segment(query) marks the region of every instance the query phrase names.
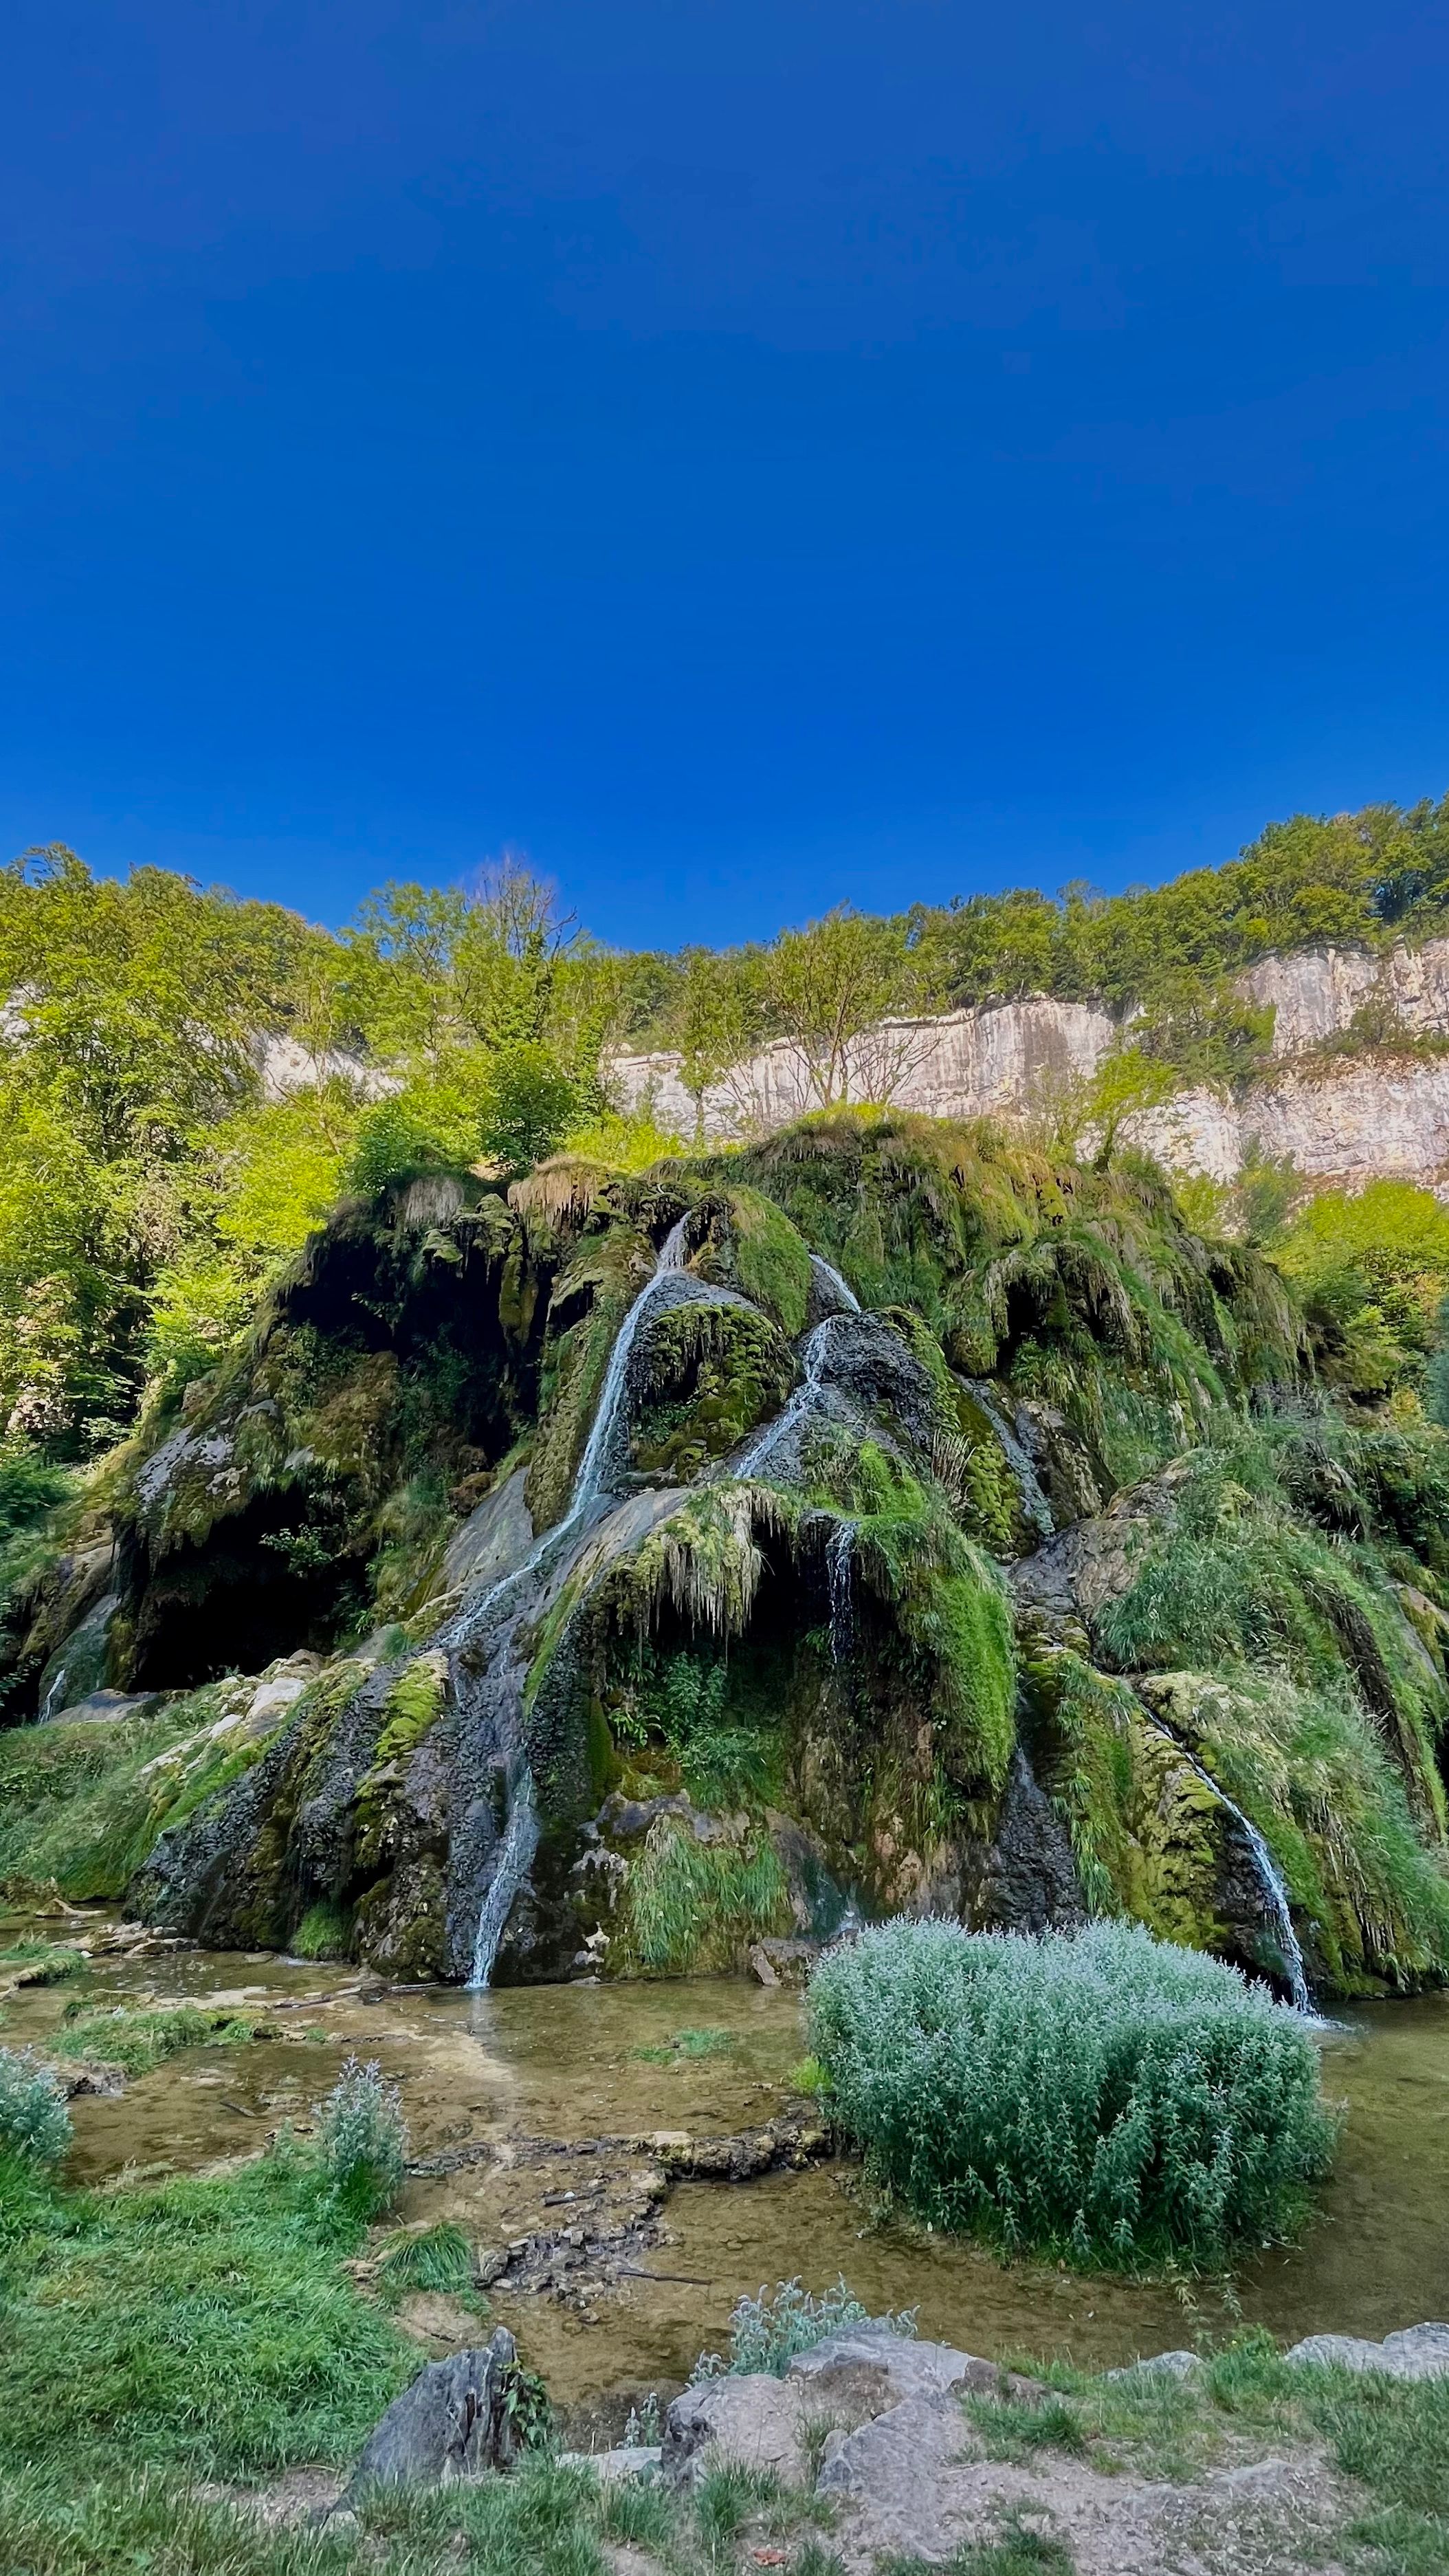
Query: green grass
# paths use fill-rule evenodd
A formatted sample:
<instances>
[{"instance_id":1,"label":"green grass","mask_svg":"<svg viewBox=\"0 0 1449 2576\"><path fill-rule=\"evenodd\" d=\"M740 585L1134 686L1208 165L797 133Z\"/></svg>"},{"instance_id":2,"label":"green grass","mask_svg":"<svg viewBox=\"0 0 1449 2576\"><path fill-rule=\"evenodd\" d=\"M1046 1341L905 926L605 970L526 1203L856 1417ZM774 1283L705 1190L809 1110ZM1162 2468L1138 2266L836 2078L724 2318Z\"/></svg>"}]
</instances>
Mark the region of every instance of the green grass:
<instances>
[{"instance_id":1,"label":"green grass","mask_svg":"<svg viewBox=\"0 0 1449 2576\"><path fill-rule=\"evenodd\" d=\"M72 1947L51 1943L40 1937L29 1937L0 1950L0 1975L9 1968L23 1971L23 1982L30 1986L46 1986L63 1982L89 1972L89 1961L85 1953Z\"/></svg>"},{"instance_id":2,"label":"green grass","mask_svg":"<svg viewBox=\"0 0 1449 2576\"><path fill-rule=\"evenodd\" d=\"M1028 2528L1017 2515L1012 2517L996 2541L963 2545L945 2562L895 2556L880 2562L877 2576L1073 2576L1074 2561L1070 2552L1061 2541Z\"/></svg>"},{"instance_id":3,"label":"green grass","mask_svg":"<svg viewBox=\"0 0 1449 2576\"><path fill-rule=\"evenodd\" d=\"M97 2010L67 2008L58 2037L58 2046L66 2055L104 2060L118 2065L130 2076L142 2076L173 2056L194 2047L237 2047L248 2043L257 2035L257 2021L225 2011L209 2011L197 2006L185 2005L163 2009L138 2011L120 2007Z\"/></svg>"},{"instance_id":4,"label":"green grass","mask_svg":"<svg viewBox=\"0 0 1449 2576\"><path fill-rule=\"evenodd\" d=\"M303 1915L288 1943L289 1952L297 1958L313 1961L347 1958L351 1936L351 1922L346 1910L324 1899L316 1903Z\"/></svg>"},{"instance_id":5,"label":"green grass","mask_svg":"<svg viewBox=\"0 0 1449 2576\"><path fill-rule=\"evenodd\" d=\"M0 2170L0 2475L36 2468L78 2484L89 2478L123 2478L140 2465L202 2476L251 2476L298 2461L348 2459L415 2366L415 2357L379 2308L365 2299L340 2267L363 2233L347 2223L316 2160L296 2150L268 2155L229 2177L175 2179L154 2188L88 2194L42 2189L12 2166Z\"/></svg>"},{"instance_id":6,"label":"green grass","mask_svg":"<svg viewBox=\"0 0 1449 2576\"><path fill-rule=\"evenodd\" d=\"M400 2297L417 2291L467 2296L475 2293L475 2250L463 2230L453 2223L444 2221L420 2231L400 2231L393 2235L382 2250L378 2276L380 2289L389 2297ZM487 2313L486 2301L481 2303L481 2313Z\"/></svg>"},{"instance_id":7,"label":"green grass","mask_svg":"<svg viewBox=\"0 0 1449 2576\"><path fill-rule=\"evenodd\" d=\"M772 1843L763 1833L752 1847L720 1842L706 1844L665 1816L651 1825L628 1881L623 1951L639 1974L678 1975L733 1968L741 1950L760 1937L789 1932L794 1922L784 1870Z\"/></svg>"},{"instance_id":8,"label":"green grass","mask_svg":"<svg viewBox=\"0 0 1449 2576\"><path fill-rule=\"evenodd\" d=\"M206 1690L173 1701L152 1713L108 1723L46 1724L0 1732L0 1883L54 1884L72 1902L120 1897L165 1828L185 1819L203 1800L251 1765L265 1748L257 1742L232 1749L206 1732L219 1713L216 1692Z\"/></svg>"},{"instance_id":9,"label":"green grass","mask_svg":"<svg viewBox=\"0 0 1449 2576\"><path fill-rule=\"evenodd\" d=\"M725 2053L734 2046L734 2035L726 2029L708 2027L696 2029L688 2028L677 2031L668 2041L639 2047L631 2053L635 2060L663 2065L675 2066Z\"/></svg>"}]
</instances>

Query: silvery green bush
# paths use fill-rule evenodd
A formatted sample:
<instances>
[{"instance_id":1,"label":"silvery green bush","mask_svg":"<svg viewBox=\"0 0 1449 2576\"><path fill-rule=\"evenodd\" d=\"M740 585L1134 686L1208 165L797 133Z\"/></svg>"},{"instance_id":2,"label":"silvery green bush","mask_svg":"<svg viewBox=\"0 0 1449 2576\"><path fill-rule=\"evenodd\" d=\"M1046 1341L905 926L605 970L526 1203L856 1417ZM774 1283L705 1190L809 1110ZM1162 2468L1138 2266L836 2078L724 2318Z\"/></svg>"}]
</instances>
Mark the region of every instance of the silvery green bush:
<instances>
[{"instance_id":1,"label":"silvery green bush","mask_svg":"<svg viewBox=\"0 0 1449 2576\"><path fill-rule=\"evenodd\" d=\"M898 1919L823 1957L808 1991L812 2044L828 2075L836 2119L864 2150L875 2178L928 2223L1017 2246L1128 2265L1172 2257L1213 2265L1238 2246L1280 2240L1304 2211L1309 2186L1330 2164L1337 2126L1320 2098L1317 2052L1305 2026L1232 1968L1120 1922L1044 1937L968 1933L955 1923Z\"/></svg>"},{"instance_id":2,"label":"silvery green bush","mask_svg":"<svg viewBox=\"0 0 1449 2576\"><path fill-rule=\"evenodd\" d=\"M377 2062L362 2063L354 2055L345 2062L335 2088L320 2109L317 2141L321 2158L340 2202L364 2216L388 2207L395 2198L403 2180L408 2141L397 2087L385 2083Z\"/></svg>"},{"instance_id":3,"label":"silvery green bush","mask_svg":"<svg viewBox=\"0 0 1449 2576\"><path fill-rule=\"evenodd\" d=\"M16 2051L0 2046L0 2151L8 2151L45 2165L58 2163L70 2144L72 2130L63 2087L51 2069L36 2059L30 2050Z\"/></svg>"},{"instance_id":4,"label":"silvery green bush","mask_svg":"<svg viewBox=\"0 0 1449 2576\"><path fill-rule=\"evenodd\" d=\"M869 2312L840 2277L834 2287L817 2296L805 2290L797 2277L777 2285L773 2295L762 2286L756 2297L742 2296L730 2314L731 2341L729 2359L719 2354L701 2354L692 2374L693 2383L722 2375L769 2373L782 2377L794 2355L810 2349L833 2334L868 2321ZM910 2337L915 2331L915 2310L888 2315L883 2321L894 2332Z\"/></svg>"}]
</instances>

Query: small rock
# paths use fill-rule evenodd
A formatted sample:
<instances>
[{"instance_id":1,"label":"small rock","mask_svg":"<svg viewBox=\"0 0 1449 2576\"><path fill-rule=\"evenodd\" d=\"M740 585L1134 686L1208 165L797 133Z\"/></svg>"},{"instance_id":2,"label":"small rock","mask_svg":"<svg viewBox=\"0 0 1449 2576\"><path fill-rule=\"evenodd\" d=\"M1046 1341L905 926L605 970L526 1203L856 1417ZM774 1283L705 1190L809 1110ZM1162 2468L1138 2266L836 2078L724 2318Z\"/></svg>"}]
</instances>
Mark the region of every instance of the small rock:
<instances>
[{"instance_id":1,"label":"small rock","mask_svg":"<svg viewBox=\"0 0 1449 2576\"><path fill-rule=\"evenodd\" d=\"M759 1984L765 1987L777 1987L779 1979L762 1943L756 1943L749 1949L748 1962L751 1972Z\"/></svg>"},{"instance_id":2,"label":"small rock","mask_svg":"<svg viewBox=\"0 0 1449 2576\"><path fill-rule=\"evenodd\" d=\"M126 2093L127 2081L123 2068L113 2062L89 2060L59 2060L54 2063L53 2071L63 2087L67 2099L81 2097L118 2098Z\"/></svg>"},{"instance_id":3,"label":"small rock","mask_svg":"<svg viewBox=\"0 0 1449 2576\"><path fill-rule=\"evenodd\" d=\"M1132 2364L1108 2371L1105 2376L1108 2380L1120 2381L1152 2375L1184 2380L1198 2373L1202 2367L1201 2357L1196 2353L1179 2348L1148 2357L1140 2358Z\"/></svg>"},{"instance_id":4,"label":"small rock","mask_svg":"<svg viewBox=\"0 0 1449 2576\"><path fill-rule=\"evenodd\" d=\"M998 2364L940 2343L916 2340L895 2332L885 2320L871 2320L828 2337L790 2360L787 2379L808 2389L813 2413L831 2415L839 2424L859 2425L911 2399L934 2396L956 2388L984 2394L1029 2398L1041 2393L1037 2382L1003 2371Z\"/></svg>"},{"instance_id":5,"label":"small rock","mask_svg":"<svg viewBox=\"0 0 1449 2576\"><path fill-rule=\"evenodd\" d=\"M573 2452L561 2455L561 2466L588 2467L605 2485L632 2478L651 2477L660 2473L663 2449L658 2445L619 2445L600 2453Z\"/></svg>"}]
</instances>

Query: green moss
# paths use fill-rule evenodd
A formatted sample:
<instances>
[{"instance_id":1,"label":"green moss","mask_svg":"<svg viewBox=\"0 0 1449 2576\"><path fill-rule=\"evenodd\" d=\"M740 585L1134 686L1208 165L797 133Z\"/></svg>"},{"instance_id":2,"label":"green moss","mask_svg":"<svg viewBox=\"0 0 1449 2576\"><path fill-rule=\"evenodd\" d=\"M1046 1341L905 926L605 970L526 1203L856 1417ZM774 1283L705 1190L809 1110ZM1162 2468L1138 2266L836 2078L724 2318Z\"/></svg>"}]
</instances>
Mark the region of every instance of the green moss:
<instances>
[{"instance_id":1,"label":"green moss","mask_svg":"<svg viewBox=\"0 0 1449 2576\"><path fill-rule=\"evenodd\" d=\"M736 1967L742 1951L758 1939L794 1928L787 1880L775 1849L766 1836L738 1843L721 1837L704 1843L674 1817L656 1818L628 1875L620 1928L610 1945L611 1972L661 1976L707 1973Z\"/></svg>"},{"instance_id":2,"label":"green moss","mask_svg":"<svg viewBox=\"0 0 1449 2576\"><path fill-rule=\"evenodd\" d=\"M440 1864L427 1854L377 1880L356 1902L352 1949L382 1972L401 1981L434 1981L447 1975L447 1887Z\"/></svg>"},{"instance_id":3,"label":"green moss","mask_svg":"<svg viewBox=\"0 0 1449 2576\"><path fill-rule=\"evenodd\" d=\"M746 1297L772 1317L789 1340L797 1338L806 1327L811 1291L809 1248L789 1218L758 1190L736 1186L727 1191L735 1279Z\"/></svg>"},{"instance_id":4,"label":"green moss","mask_svg":"<svg viewBox=\"0 0 1449 2576\"><path fill-rule=\"evenodd\" d=\"M384 1705L384 1718L376 1749L377 1763L400 1760L411 1753L435 1724L443 1708L447 1684L446 1658L438 1653L418 1657L406 1665L390 1685Z\"/></svg>"},{"instance_id":5,"label":"green moss","mask_svg":"<svg viewBox=\"0 0 1449 2576\"><path fill-rule=\"evenodd\" d=\"M1028 1667L1027 1679L1038 1729L1044 1738L1041 1762L1046 1784L1066 1819L1086 1903L1094 1915L1131 1917L1163 1939L1206 1950L1221 1937L1215 1900L1224 1810L1163 1734L1149 1725L1141 1703L1128 1684L1101 1674L1064 1650Z\"/></svg>"},{"instance_id":6,"label":"green moss","mask_svg":"<svg viewBox=\"0 0 1449 2576\"><path fill-rule=\"evenodd\" d=\"M446 1655L436 1652L414 1658L390 1682L382 1707L382 1720L371 1763L355 1794L356 1862L363 1871L377 1868L386 1847L397 1793L403 1786L410 1757L439 1720L448 1688Z\"/></svg>"},{"instance_id":7,"label":"green moss","mask_svg":"<svg viewBox=\"0 0 1449 2576\"><path fill-rule=\"evenodd\" d=\"M794 1360L775 1327L750 1307L683 1303L656 1316L649 1333L645 1369L646 1400L637 1418L633 1447L634 1465L649 1476L687 1480L710 1460L727 1454L767 1415L779 1409L795 1380Z\"/></svg>"},{"instance_id":8,"label":"green moss","mask_svg":"<svg viewBox=\"0 0 1449 2576\"><path fill-rule=\"evenodd\" d=\"M1340 1697L1353 1693L1372 1713L1400 1769L1408 1798L1436 1842L1445 1839L1445 1801L1435 1745L1446 1721L1443 1677L1369 1548L1329 1540L1294 1517L1274 1455L1246 1434L1201 1455L1180 1495L1176 1517L1154 1533L1129 1591L1102 1611L1097 1630L1114 1660L1125 1667L1249 1672L1276 1665L1302 1687Z\"/></svg>"},{"instance_id":9,"label":"green moss","mask_svg":"<svg viewBox=\"0 0 1449 2576\"><path fill-rule=\"evenodd\" d=\"M1267 1839L1286 1880L1293 1905L1340 1992L1353 1992L1369 1980L1410 1988L1449 1975L1449 1874L1442 1855L1426 1849L1410 1812L1401 1782L1369 1720L1348 1695L1297 1687L1279 1671L1215 1681L1193 1674L1170 1675L1150 1686L1154 1702Z\"/></svg>"},{"instance_id":10,"label":"green moss","mask_svg":"<svg viewBox=\"0 0 1449 2576\"><path fill-rule=\"evenodd\" d=\"M230 2048L250 2043L258 2032L256 2019L190 2005L158 2010L134 2010L123 2007L96 2010L68 2006L58 2041L60 2053L119 2064L129 2076L140 2077L179 2053L198 2047Z\"/></svg>"},{"instance_id":11,"label":"green moss","mask_svg":"<svg viewBox=\"0 0 1449 2576\"><path fill-rule=\"evenodd\" d=\"M288 1946L294 1956L308 1960L346 1959L350 1952L352 1925L350 1911L330 1901L320 1901L308 1909L292 1933Z\"/></svg>"},{"instance_id":12,"label":"green moss","mask_svg":"<svg viewBox=\"0 0 1449 2576\"><path fill-rule=\"evenodd\" d=\"M220 1685L170 1701L155 1713L107 1723L50 1724L0 1733L0 1876L54 1882L71 1901L120 1897L163 1833L248 1770L265 1749L264 1741L238 1742L220 1718Z\"/></svg>"},{"instance_id":13,"label":"green moss","mask_svg":"<svg viewBox=\"0 0 1449 2576\"><path fill-rule=\"evenodd\" d=\"M551 1303L551 1322L539 1393L539 1430L527 1483L527 1497L536 1530L552 1527L565 1510L604 1381L615 1338L653 1259L652 1248L630 1227L614 1224L601 1236L589 1238L556 1284ZM558 1330L557 1319L582 1299L588 1300L584 1313Z\"/></svg>"},{"instance_id":14,"label":"green moss","mask_svg":"<svg viewBox=\"0 0 1449 2576\"><path fill-rule=\"evenodd\" d=\"M950 1795L965 1797L1003 1787L1014 1744L1015 1657L1011 1612L999 1570L954 1525L941 1499L882 1448L864 1442L846 1467L843 1498L855 1525L855 1558L863 1581L882 1603L919 1666L923 1697L937 1735L943 1785Z\"/></svg>"}]
</instances>

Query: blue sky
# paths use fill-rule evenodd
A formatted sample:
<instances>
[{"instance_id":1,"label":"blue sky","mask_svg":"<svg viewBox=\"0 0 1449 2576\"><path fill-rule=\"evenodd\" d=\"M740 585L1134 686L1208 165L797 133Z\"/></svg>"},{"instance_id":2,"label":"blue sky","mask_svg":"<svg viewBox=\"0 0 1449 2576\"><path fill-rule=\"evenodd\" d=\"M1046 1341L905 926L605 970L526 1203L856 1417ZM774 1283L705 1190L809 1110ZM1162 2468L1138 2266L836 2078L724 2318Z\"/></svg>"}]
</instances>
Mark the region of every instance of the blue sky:
<instances>
[{"instance_id":1,"label":"blue sky","mask_svg":"<svg viewBox=\"0 0 1449 2576\"><path fill-rule=\"evenodd\" d=\"M1270 816L1449 787L1447 24L1434 7L1021 0L1009 11L936 0L196 0L10 0L0 104L0 843L66 838L100 868L169 863L336 921L387 874L445 880L519 846L605 937L655 945L765 933L846 897L868 907L1087 875L1106 888L1226 857Z\"/></svg>"}]
</instances>

